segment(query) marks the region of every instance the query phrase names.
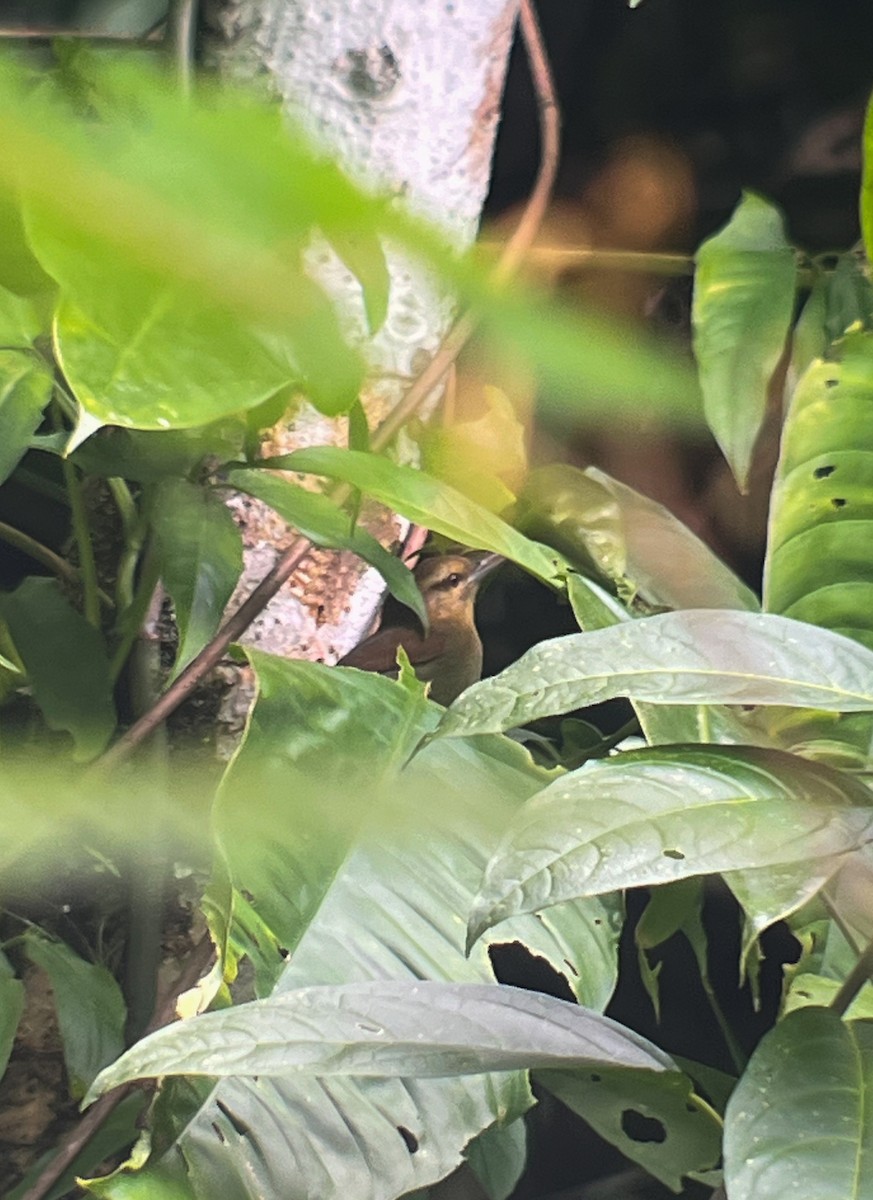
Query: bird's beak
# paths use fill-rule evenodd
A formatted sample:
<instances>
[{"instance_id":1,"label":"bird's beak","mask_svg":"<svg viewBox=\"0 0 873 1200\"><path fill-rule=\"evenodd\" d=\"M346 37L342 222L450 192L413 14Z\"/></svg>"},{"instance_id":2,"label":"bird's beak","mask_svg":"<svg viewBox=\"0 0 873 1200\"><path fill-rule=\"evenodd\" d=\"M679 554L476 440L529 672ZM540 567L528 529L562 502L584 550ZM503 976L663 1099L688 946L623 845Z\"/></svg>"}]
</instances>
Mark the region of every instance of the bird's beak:
<instances>
[{"instance_id":1,"label":"bird's beak","mask_svg":"<svg viewBox=\"0 0 873 1200\"><path fill-rule=\"evenodd\" d=\"M502 555L493 552L477 551L466 556L475 562L474 568L468 577L468 582L478 584L489 574L506 560Z\"/></svg>"}]
</instances>

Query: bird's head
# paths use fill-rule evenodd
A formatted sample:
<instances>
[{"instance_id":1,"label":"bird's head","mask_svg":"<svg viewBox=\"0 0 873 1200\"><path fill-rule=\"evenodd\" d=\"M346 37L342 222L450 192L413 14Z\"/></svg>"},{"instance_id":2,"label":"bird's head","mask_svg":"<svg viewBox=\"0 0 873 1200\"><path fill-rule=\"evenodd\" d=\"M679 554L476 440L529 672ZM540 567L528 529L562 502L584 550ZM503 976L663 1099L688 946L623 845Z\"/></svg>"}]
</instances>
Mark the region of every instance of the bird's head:
<instances>
[{"instance_id":1,"label":"bird's head","mask_svg":"<svg viewBox=\"0 0 873 1200\"><path fill-rule=\"evenodd\" d=\"M454 621L462 621L472 623L474 603L478 589L485 576L504 561L500 555L486 552L473 552L468 555L450 554L427 558L421 561L415 569L414 574L426 605L429 621L433 625Z\"/></svg>"}]
</instances>

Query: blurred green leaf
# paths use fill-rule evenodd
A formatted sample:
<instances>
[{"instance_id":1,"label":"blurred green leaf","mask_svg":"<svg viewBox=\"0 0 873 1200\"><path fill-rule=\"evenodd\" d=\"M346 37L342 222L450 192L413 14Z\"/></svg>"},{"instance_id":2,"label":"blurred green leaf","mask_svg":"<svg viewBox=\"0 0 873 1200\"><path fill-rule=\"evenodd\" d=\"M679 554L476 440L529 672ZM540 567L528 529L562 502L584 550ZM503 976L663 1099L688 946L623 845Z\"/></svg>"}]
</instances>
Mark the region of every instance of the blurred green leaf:
<instances>
[{"instance_id":1,"label":"blurred green leaf","mask_svg":"<svg viewBox=\"0 0 873 1200\"><path fill-rule=\"evenodd\" d=\"M726 1189L732 1200L782 1200L789 1195L798 1200L860 1200L873 1192L873 1126L869 1119L873 1088L873 1021L844 1022L832 1011L820 1008L803 1008L786 1016L758 1045L728 1104L725 1121L724 1155Z\"/></svg>"},{"instance_id":2,"label":"blurred green leaf","mask_svg":"<svg viewBox=\"0 0 873 1200\"><path fill-rule=\"evenodd\" d=\"M30 347L34 340L45 329L45 320L38 304L29 297L21 296L11 291L0 283L0 346L4 351L10 348L23 348Z\"/></svg>"},{"instance_id":3,"label":"blurred green leaf","mask_svg":"<svg viewBox=\"0 0 873 1200\"><path fill-rule=\"evenodd\" d=\"M644 618L587 633L566 636L541 642L500 674L471 686L447 711L438 730L438 736L460 736L497 731L620 696L657 705L784 705L844 712L873 710L873 652L828 631L774 615L718 610L689 610Z\"/></svg>"},{"instance_id":4,"label":"blurred green leaf","mask_svg":"<svg viewBox=\"0 0 873 1200\"><path fill-rule=\"evenodd\" d=\"M68 730L75 743L74 760L83 761L93 758L105 747L116 725L116 718L106 649L102 637L64 598L55 579L27 577L13 593L0 594L0 614L6 623L16 650L23 662L34 698L50 730Z\"/></svg>"},{"instance_id":5,"label":"blurred green leaf","mask_svg":"<svg viewBox=\"0 0 873 1200\"><path fill-rule=\"evenodd\" d=\"M0 950L0 1078L5 1072L13 1046L20 1019L24 1008L25 996L23 983L15 977L15 974L5 955Z\"/></svg>"},{"instance_id":6,"label":"blurred green leaf","mask_svg":"<svg viewBox=\"0 0 873 1200\"><path fill-rule=\"evenodd\" d=\"M852 332L833 349L838 361L814 360L797 385L787 413L772 497L764 585L765 608L839 632L873 649L873 439L869 413L873 374L873 333Z\"/></svg>"},{"instance_id":7,"label":"blurred green leaf","mask_svg":"<svg viewBox=\"0 0 873 1200\"><path fill-rule=\"evenodd\" d=\"M71 1095L80 1100L99 1071L118 1058L124 1048L125 1005L118 983L104 966L84 961L65 943L51 939L32 929L25 934L24 943L28 957L47 974L51 984Z\"/></svg>"},{"instance_id":8,"label":"blurred green leaf","mask_svg":"<svg viewBox=\"0 0 873 1200\"><path fill-rule=\"evenodd\" d=\"M426 612L421 594L410 570L347 514L323 494L307 490L275 473L260 469L232 469L228 477L231 485L259 499L276 511L282 518L317 545L352 551L379 571L392 595L412 611L426 624Z\"/></svg>"},{"instance_id":9,"label":"blurred green leaf","mask_svg":"<svg viewBox=\"0 0 873 1200\"><path fill-rule=\"evenodd\" d=\"M301 450L266 461L266 465L344 480L411 520L466 546L500 553L544 581L556 586L559 570L559 557L540 544L532 541L491 513L450 486L412 468L398 465L383 456L324 446Z\"/></svg>"},{"instance_id":10,"label":"blurred green leaf","mask_svg":"<svg viewBox=\"0 0 873 1200\"><path fill-rule=\"evenodd\" d=\"M175 674L195 657L214 635L242 571L242 540L240 531L226 505L213 491L178 478L168 478L157 486L151 513L152 525L162 580L172 600L179 631L179 645L174 668Z\"/></svg>"},{"instance_id":11,"label":"blurred green leaf","mask_svg":"<svg viewBox=\"0 0 873 1200\"><path fill-rule=\"evenodd\" d=\"M682 1177L696 1171L705 1171L716 1165L721 1155L722 1123L710 1107L695 1094L690 1080L678 1071L655 1072L626 1067L607 1067L593 1071L536 1071L537 1081L589 1124L599 1135L673 1191L682 1191Z\"/></svg>"},{"instance_id":12,"label":"blurred green leaf","mask_svg":"<svg viewBox=\"0 0 873 1200\"><path fill-rule=\"evenodd\" d=\"M48 368L31 355L13 351L0 350L0 484L5 482L29 447L31 438L41 421L43 412L51 396L52 378Z\"/></svg>"},{"instance_id":13,"label":"blurred green leaf","mask_svg":"<svg viewBox=\"0 0 873 1200\"><path fill-rule=\"evenodd\" d=\"M833 863L873 838L873 794L851 777L781 752L748 747L681 746L633 751L587 766L555 781L520 811L492 859L470 917L470 944L495 924L519 913L534 912L560 901L724 871L781 867L801 863L813 868L821 861Z\"/></svg>"},{"instance_id":14,"label":"blurred green leaf","mask_svg":"<svg viewBox=\"0 0 873 1200\"><path fill-rule=\"evenodd\" d=\"M783 220L777 209L755 193L746 192L726 228L703 243L697 253L693 303L694 351L697 358L707 420L730 465L741 491L745 491L754 445L766 411L768 383L783 352L793 312L796 270L793 250L785 238Z\"/></svg>"}]
</instances>

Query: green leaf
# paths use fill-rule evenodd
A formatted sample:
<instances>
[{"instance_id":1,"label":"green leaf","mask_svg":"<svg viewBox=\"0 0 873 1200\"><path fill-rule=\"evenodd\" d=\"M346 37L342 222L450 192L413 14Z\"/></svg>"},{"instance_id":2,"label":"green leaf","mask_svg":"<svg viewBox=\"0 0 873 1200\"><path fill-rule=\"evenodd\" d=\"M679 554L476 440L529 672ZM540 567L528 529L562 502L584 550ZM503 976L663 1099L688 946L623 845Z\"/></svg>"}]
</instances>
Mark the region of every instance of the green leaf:
<instances>
[{"instance_id":1,"label":"green leaf","mask_svg":"<svg viewBox=\"0 0 873 1200\"><path fill-rule=\"evenodd\" d=\"M4 1075L13 1046L20 1019L24 1009L25 996L23 983L15 977L14 972L5 955L0 950L0 1077Z\"/></svg>"},{"instance_id":2,"label":"green leaf","mask_svg":"<svg viewBox=\"0 0 873 1200\"><path fill-rule=\"evenodd\" d=\"M551 1070L537 1072L536 1079L629 1159L637 1163L674 1192L682 1191L682 1177L693 1172L709 1170L718 1162L721 1151L722 1125L716 1114L693 1090L691 1080L677 1071L658 1073L629 1068L610 1067L592 1072Z\"/></svg>"},{"instance_id":3,"label":"green leaf","mask_svg":"<svg viewBox=\"0 0 873 1200\"><path fill-rule=\"evenodd\" d=\"M152 525L163 582L172 600L179 630L179 646L174 669L174 674L192 660L215 634L242 570L242 541L240 531L227 507L217 495L209 489L178 479L167 479L157 486L152 512Z\"/></svg>"},{"instance_id":4,"label":"green leaf","mask_svg":"<svg viewBox=\"0 0 873 1200\"><path fill-rule=\"evenodd\" d=\"M267 461L267 465L289 470L318 474L346 481L411 520L466 546L496 552L515 562L542 580L556 586L559 569L559 556L527 538L493 514L448 485L412 468L398 465L381 456L326 446L302 450Z\"/></svg>"},{"instance_id":5,"label":"green leaf","mask_svg":"<svg viewBox=\"0 0 873 1200\"><path fill-rule=\"evenodd\" d=\"M867 259L873 258L873 100L868 103L863 136L863 152L862 183L860 197L860 208L861 226Z\"/></svg>"},{"instance_id":6,"label":"green leaf","mask_svg":"<svg viewBox=\"0 0 873 1200\"><path fill-rule=\"evenodd\" d=\"M40 305L31 298L19 295L0 284L0 346L5 350L16 347L25 348L30 347L37 336L44 330L46 322Z\"/></svg>"},{"instance_id":7,"label":"green leaf","mask_svg":"<svg viewBox=\"0 0 873 1200\"><path fill-rule=\"evenodd\" d=\"M724 1146L726 1189L732 1200L829 1200L862 1200L873 1192L873 1124L870 1120L873 1088L873 1021L844 1022L829 1009L805 1008L788 1015L759 1044L727 1107Z\"/></svg>"},{"instance_id":8,"label":"green leaf","mask_svg":"<svg viewBox=\"0 0 873 1200\"><path fill-rule=\"evenodd\" d=\"M4 288L21 297L31 297L36 293L46 294L52 287L52 282L39 265L28 244L23 222L20 199L16 189L12 186L7 193L0 186L0 282ZM25 309L25 323L31 329L31 314ZM26 344L30 344L33 334ZM42 326L35 333L41 332Z\"/></svg>"},{"instance_id":9,"label":"green leaf","mask_svg":"<svg viewBox=\"0 0 873 1200\"><path fill-rule=\"evenodd\" d=\"M447 711L438 729L438 736L458 736L497 731L622 695L660 705L682 704L783 705L847 712L873 710L873 653L836 634L774 615L712 610L691 610L645 618L589 633L571 635L541 642L500 674L470 687Z\"/></svg>"},{"instance_id":10,"label":"green leaf","mask_svg":"<svg viewBox=\"0 0 873 1200\"><path fill-rule=\"evenodd\" d=\"M764 581L764 600L766 609L831 629L873 648L873 502L870 497L873 480L873 435L870 428L873 405L873 334L852 332L835 348L839 361L814 360L797 385L788 410L773 490Z\"/></svg>"},{"instance_id":11,"label":"green leaf","mask_svg":"<svg viewBox=\"0 0 873 1200\"><path fill-rule=\"evenodd\" d=\"M533 1068L625 1066L651 1071L670 1070L672 1060L639 1035L602 1015L569 1002L506 985L379 981L303 988L174 1023L147 1036L101 1072L86 1096L86 1103L126 1081L169 1075L207 1075L213 1077L314 1075L322 1078L337 1075L389 1078L412 1076L419 1079Z\"/></svg>"},{"instance_id":12,"label":"green leaf","mask_svg":"<svg viewBox=\"0 0 873 1200\"><path fill-rule=\"evenodd\" d=\"M784 349L793 311L796 273L793 249L785 238L783 220L778 210L756 194L745 192L727 227L703 243L697 252L693 307L694 349L698 364L707 420L732 469L741 490L745 491L754 445L766 411L768 384Z\"/></svg>"},{"instance_id":13,"label":"green leaf","mask_svg":"<svg viewBox=\"0 0 873 1200\"><path fill-rule=\"evenodd\" d=\"M760 610L760 605L754 593L685 525L664 506L591 466L583 473L615 500L620 518L626 553L625 579L634 592L652 604L674 608Z\"/></svg>"},{"instance_id":14,"label":"green leaf","mask_svg":"<svg viewBox=\"0 0 873 1200\"><path fill-rule=\"evenodd\" d=\"M73 462L85 473L107 477L119 476L130 481L153 483L170 476L183 476L196 478L205 459L223 461L239 456L244 438L244 427L241 421L231 420L192 429L153 431L108 427L76 449L71 456Z\"/></svg>"},{"instance_id":15,"label":"green leaf","mask_svg":"<svg viewBox=\"0 0 873 1200\"><path fill-rule=\"evenodd\" d=\"M260 469L234 469L229 474L229 480L234 487L261 500L275 510L282 518L317 545L338 549L349 549L379 571L392 595L415 613L425 625L427 619L423 599L411 571L364 529L352 522L350 517L326 496L307 490L276 474Z\"/></svg>"},{"instance_id":16,"label":"green leaf","mask_svg":"<svg viewBox=\"0 0 873 1200\"><path fill-rule=\"evenodd\" d=\"M334 233L331 238L333 248L361 285L362 297L370 334L375 335L387 319L390 290L390 275L381 242L378 237L363 231L356 234Z\"/></svg>"},{"instance_id":17,"label":"green leaf","mask_svg":"<svg viewBox=\"0 0 873 1200\"><path fill-rule=\"evenodd\" d=\"M230 768L215 810L216 831L233 881L259 917L256 986L259 993L377 980L434 979L451 983L494 983L486 944L465 958L462 926L488 855L511 813L550 776L532 766L524 750L503 738L429 746L400 772L412 749L439 714L416 693L381 677L252 654L260 689L243 744ZM351 1194L386 1200L432 1183L460 1164L466 1144L496 1120L511 1121L533 1102L524 1074L510 1073L442 1079L227 1079L178 1127L175 1143L141 1172L140 1192L128 1192L133 1174L104 1195L148 1194L147 1181L188 1187L198 1200L244 1200L252 1177L282 1179L290 1200L331 1200ZM602 1009L614 988L621 905L608 898L554 909L546 921L525 917L504 927L507 940L518 941L568 975L584 1004ZM246 934L236 926L239 949L246 949ZM409 1152L415 1143L428 1147L426 1155Z\"/></svg>"},{"instance_id":18,"label":"green leaf","mask_svg":"<svg viewBox=\"0 0 873 1200\"><path fill-rule=\"evenodd\" d=\"M106 745L116 725L116 720L107 654L102 637L64 598L55 580L30 576L13 592L0 595L0 614L7 624L15 649L23 662L34 697L50 730L68 730L75 743L74 757L76 761L86 761L99 754Z\"/></svg>"},{"instance_id":19,"label":"green leaf","mask_svg":"<svg viewBox=\"0 0 873 1200\"><path fill-rule=\"evenodd\" d=\"M792 978L785 999L785 1014L804 1007L829 1007L835 998L841 986L840 981L809 973L799 973ZM847 1018L873 1020L873 984L867 982L855 996L846 1013Z\"/></svg>"},{"instance_id":20,"label":"green leaf","mask_svg":"<svg viewBox=\"0 0 873 1200\"><path fill-rule=\"evenodd\" d=\"M31 437L41 422L43 411L51 396L52 380L50 371L38 360L31 355L17 352L0 350L0 484L5 482L29 447Z\"/></svg>"},{"instance_id":21,"label":"green leaf","mask_svg":"<svg viewBox=\"0 0 873 1200\"><path fill-rule=\"evenodd\" d=\"M531 535L556 547L582 572L592 567L617 586L620 596L640 596L650 604L679 608L737 608L755 611L760 607L754 594L729 570L697 536L662 505L595 468L581 470L567 464L553 464L531 472L520 499L520 526Z\"/></svg>"},{"instance_id":22,"label":"green leaf","mask_svg":"<svg viewBox=\"0 0 873 1200\"><path fill-rule=\"evenodd\" d=\"M864 786L844 774L778 751L744 747L723 748L684 746L632 751L561 777L521 809L490 862L469 919L469 945L494 924L520 913L533 913L561 901L597 895L628 887L649 886L716 872L831 863L873 839L873 796Z\"/></svg>"},{"instance_id":23,"label":"green leaf","mask_svg":"<svg viewBox=\"0 0 873 1200\"><path fill-rule=\"evenodd\" d=\"M124 1049L125 1004L117 983L106 967L83 960L64 943L50 939L38 932L30 931L25 936L24 943L28 957L48 975L52 988L71 1094L74 1099L81 1099L99 1071L118 1057Z\"/></svg>"},{"instance_id":24,"label":"green leaf","mask_svg":"<svg viewBox=\"0 0 873 1200\"><path fill-rule=\"evenodd\" d=\"M497 1124L484 1131L470 1143L465 1152L465 1156L476 1178L489 1200L507 1200L517 1185L527 1161L527 1133L524 1119L520 1118L506 1125Z\"/></svg>"}]
</instances>

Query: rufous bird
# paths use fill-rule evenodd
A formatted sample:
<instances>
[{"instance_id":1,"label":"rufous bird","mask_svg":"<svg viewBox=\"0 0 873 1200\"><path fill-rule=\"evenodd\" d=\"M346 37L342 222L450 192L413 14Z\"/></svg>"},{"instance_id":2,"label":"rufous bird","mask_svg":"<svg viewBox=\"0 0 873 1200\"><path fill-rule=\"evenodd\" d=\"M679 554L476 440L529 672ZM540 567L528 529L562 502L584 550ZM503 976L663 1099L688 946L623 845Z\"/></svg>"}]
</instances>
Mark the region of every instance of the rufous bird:
<instances>
[{"instance_id":1,"label":"rufous bird","mask_svg":"<svg viewBox=\"0 0 873 1200\"><path fill-rule=\"evenodd\" d=\"M481 676L483 655L481 642L474 620L474 606L479 587L485 577L504 560L501 555L485 552L473 552L469 554L447 554L423 559L414 569L415 579L424 599L429 627L426 636L409 609L409 623L379 628L341 659L338 664L397 677L397 647L402 646L419 680L430 683L430 698L446 706Z\"/></svg>"}]
</instances>

